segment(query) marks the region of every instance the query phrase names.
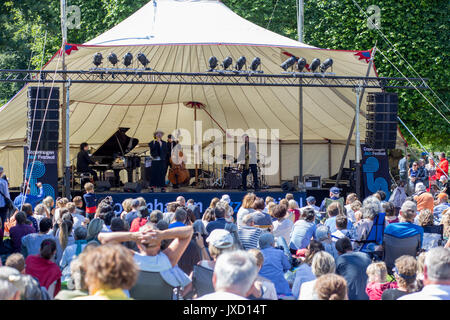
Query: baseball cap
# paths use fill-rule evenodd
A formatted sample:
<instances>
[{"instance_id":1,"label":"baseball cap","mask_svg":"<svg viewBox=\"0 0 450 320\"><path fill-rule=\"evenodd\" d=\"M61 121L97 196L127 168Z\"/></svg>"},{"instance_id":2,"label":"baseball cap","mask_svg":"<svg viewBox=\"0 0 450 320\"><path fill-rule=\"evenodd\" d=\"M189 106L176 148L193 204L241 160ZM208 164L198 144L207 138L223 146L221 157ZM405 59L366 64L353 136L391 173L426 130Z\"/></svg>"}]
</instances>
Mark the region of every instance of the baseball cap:
<instances>
[{"instance_id":1,"label":"baseball cap","mask_svg":"<svg viewBox=\"0 0 450 320\"><path fill-rule=\"evenodd\" d=\"M306 201L309 203L317 201L316 200L314 196L310 196L306 198Z\"/></svg>"},{"instance_id":2,"label":"baseball cap","mask_svg":"<svg viewBox=\"0 0 450 320\"><path fill-rule=\"evenodd\" d=\"M224 194L221 198L221 201L224 201L228 203L228 205L231 201L230 196L228 194Z\"/></svg>"},{"instance_id":3,"label":"baseball cap","mask_svg":"<svg viewBox=\"0 0 450 320\"><path fill-rule=\"evenodd\" d=\"M206 242L214 246L215 247L220 249L229 248L234 245L233 244L233 238L231 234L226 230L222 229L214 229L210 234L206 240Z\"/></svg>"},{"instance_id":4,"label":"baseball cap","mask_svg":"<svg viewBox=\"0 0 450 320\"><path fill-rule=\"evenodd\" d=\"M341 190L337 187L332 187L330 190L331 193L336 194L340 194Z\"/></svg>"}]
</instances>

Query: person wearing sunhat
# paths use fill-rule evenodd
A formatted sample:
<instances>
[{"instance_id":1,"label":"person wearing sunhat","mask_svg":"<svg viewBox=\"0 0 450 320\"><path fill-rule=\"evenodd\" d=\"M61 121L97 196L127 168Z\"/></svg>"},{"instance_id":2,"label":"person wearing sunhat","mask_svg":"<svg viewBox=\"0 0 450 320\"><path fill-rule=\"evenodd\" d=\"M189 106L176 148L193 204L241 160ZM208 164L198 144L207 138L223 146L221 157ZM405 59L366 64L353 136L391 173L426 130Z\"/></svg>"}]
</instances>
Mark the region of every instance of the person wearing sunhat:
<instances>
[{"instance_id":1,"label":"person wearing sunhat","mask_svg":"<svg viewBox=\"0 0 450 320\"><path fill-rule=\"evenodd\" d=\"M336 201L337 201L341 202L341 206L344 207L344 199L340 197L340 194L341 190L337 187L331 187L330 190L329 198L325 198L322 202L320 208L320 212L326 212L328 206L332 203Z\"/></svg>"},{"instance_id":2,"label":"person wearing sunhat","mask_svg":"<svg viewBox=\"0 0 450 320\"><path fill-rule=\"evenodd\" d=\"M167 170L167 165L168 145L166 141L162 140L164 133L159 129L154 132L154 138L149 144L150 152L152 160L150 171L150 182L151 192L155 192L155 188L161 188L161 192L165 192L165 178Z\"/></svg>"}]
</instances>

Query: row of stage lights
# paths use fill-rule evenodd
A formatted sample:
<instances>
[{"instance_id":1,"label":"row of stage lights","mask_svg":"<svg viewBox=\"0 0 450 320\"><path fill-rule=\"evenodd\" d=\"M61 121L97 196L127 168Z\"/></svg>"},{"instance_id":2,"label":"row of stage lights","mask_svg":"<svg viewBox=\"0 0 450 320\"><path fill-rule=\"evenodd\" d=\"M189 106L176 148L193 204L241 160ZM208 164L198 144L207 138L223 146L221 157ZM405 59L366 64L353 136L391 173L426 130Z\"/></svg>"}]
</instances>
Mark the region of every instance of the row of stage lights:
<instances>
[{"instance_id":1,"label":"row of stage lights","mask_svg":"<svg viewBox=\"0 0 450 320\"><path fill-rule=\"evenodd\" d=\"M307 65L307 60L304 58L298 58L294 56L291 56L279 66L285 71L295 66L298 72L303 72L303 71ZM315 73L320 66L320 72L325 73L333 64L333 60L330 58L326 59L322 64L319 58L314 58L309 66L309 70ZM257 69L261 67L261 60L259 57L255 57L252 61L249 67L252 72L263 72ZM242 71L243 67L246 66L247 61L245 56L241 56L236 62L234 71L238 72ZM147 67L150 62L143 53L138 53L137 59L147 71L152 69ZM215 71L219 65L218 59L214 56L213 56L208 59L209 67L209 72ZM133 55L129 51L123 58L123 63L127 68L133 64ZM103 55L100 53L95 53L93 59L93 64L98 68L103 62ZM233 63L232 57L228 56L223 61L221 65L224 70L228 70ZM114 53L110 53L108 57L109 62L114 66L118 65L119 60L117 55Z\"/></svg>"}]
</instances>

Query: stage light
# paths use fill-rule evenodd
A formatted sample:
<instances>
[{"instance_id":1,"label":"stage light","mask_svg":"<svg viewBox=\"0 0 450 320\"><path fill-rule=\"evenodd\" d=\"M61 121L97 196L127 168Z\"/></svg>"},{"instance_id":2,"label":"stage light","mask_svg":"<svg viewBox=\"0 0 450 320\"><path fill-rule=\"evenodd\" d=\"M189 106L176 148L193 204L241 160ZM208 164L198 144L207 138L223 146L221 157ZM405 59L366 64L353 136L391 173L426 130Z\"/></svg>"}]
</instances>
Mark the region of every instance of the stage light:
<instances>
[{"instance_id":1,"label":"stage light","mask_svg":"<svg viewBox=\"0 0 450 320\"><path fill-rule=\"evenodd\" d=\"M118 63L118 58L116 54L114 53L110 53L110 55L108 57L109 62L114 66Z\"/></svg>"},{"instance_id":2,"label":"stage light","mask_svg":"<svg viewBox=\"0 0 450 320\"><path fill-rule=\"evenodd\" d=\"M243 67L246 63L246 58L243 56L241 56L237 61L235 67L235 69L239 71L242 70Z\"/></svg>"},{"instance_id":3,"label":"stage light","mask_svg":"<svg viewBox=\"0 0 450 320\"><path fill-rule=\"evenodd\" d=\"M323 63L322 63L320 67L320 71L323 73L329 68L333 65L333 59L331 58L326 59Z\"/></svg>"},{"instance_id":4,"label":"stage light","mask_svg":"<svg viewBox=\"0 0 450 320\"><path fill-rule=\"evenodd\" d=\"M261 61L259 57L255 57L252 62L250 66L250 69L253 71L257 71L257 70L261 63Z\"/></svg>"},{"instance_id":5,"label":"stage light","mask_svg":"<svg viewBox=\"0 0 450 320\"><path fill-rule=\"evenodd\" d=\"M316 72L317 69L320 65L320 59L316 58L311 62L310 68L312 72Z\"/></svg>"},{"instance_id":6,"label":"stage light","mask_svg":"<svg viewBox=\"0 0 450 320\"><path fill-rule=\"evenodd\" d=\"M296 63L297 59L295 56L292 56L289 58L280 65L280 67L286 71Z\"/></svg>"},{"instance_id":7,"label":"stage light","mask_svg":"<svg viewBox=\"0 0 450 320\"><path fill-rule=\"evenodd\" d=\"M225 70L231 66L233 62L233 60L229 55L228 57L224 59L222 65L224 69Z\"/></svg>"},{"instance_id":8,"label":"stage light","mask_svg":"<svg viewBox=\"0 0 450 320\"><path fill-rule=\"evenodd\" d=\"M133 56L129 51L124 57L124 59L123 64L127 67L131 65L132 64Z\"/></svg>"},{"instance_id":9,"label":"stage light","mask_svg":"<svg viewBox=\"0 0 450 320\"><path fill-rule=\"evenodd\" d=\"M145 69L150 62L145 55L146 54L141 53L140 52L137 56L138 61L144 66Z\"/></svg>"},{"instance_id":10,"label":"stage light","mask_svg":"<svg viewBox=\"0 0 450 320\"><path fill-rule=\"evenodd\" d=\"M214 71L212 70L216 69L217 65L218 65L218 61L216 57L215 56L211 56L209 59L208 63L209 63L210 70L208 71Z\"/></svg>"},{"instance_id":11,"label":"stage light","mask_svg":"<svg viewBox=\"0 0 450 320\"><path fill-rule=\"evenodd\" d=\"M299 72L302 72L305 67L307 63L306 59L304 58L299 58L297 62L297 68Z\"/></svg>"},{"instance_id":12,"label":"stage light","mask_svg":"<svg viewBox=\"0 0 450 320\"><path fill-rule=\"evenodd\" d=\"M93 60L93 64L97 67L99 67L102 63L103 57L101 53L97 53L95 54L94 55Z\"/></svg>"}]
</instances>

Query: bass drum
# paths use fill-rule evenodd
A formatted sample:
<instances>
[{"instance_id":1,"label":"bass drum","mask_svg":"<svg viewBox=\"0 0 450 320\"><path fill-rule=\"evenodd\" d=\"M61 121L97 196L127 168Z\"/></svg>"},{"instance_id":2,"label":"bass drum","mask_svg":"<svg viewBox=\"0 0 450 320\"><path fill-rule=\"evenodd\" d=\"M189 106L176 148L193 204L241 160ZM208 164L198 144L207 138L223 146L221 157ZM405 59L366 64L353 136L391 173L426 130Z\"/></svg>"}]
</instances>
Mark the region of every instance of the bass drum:
<instances>
[{"instance_id":1,"label":"bass drum","mask_svg":"<svg viewBox=\"0 0 450 320\"><path fill-rule=\"evenodd\" d=\"M242 178L241 174L242 173L233 171L231 172L225 172L225 188L228 189L237 189L241 186Z\"/></svg>"}]
</instances>

